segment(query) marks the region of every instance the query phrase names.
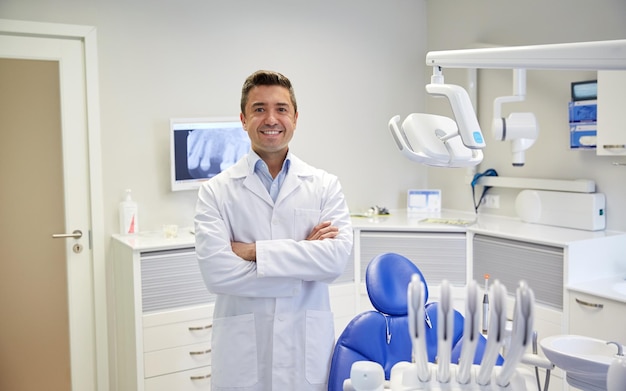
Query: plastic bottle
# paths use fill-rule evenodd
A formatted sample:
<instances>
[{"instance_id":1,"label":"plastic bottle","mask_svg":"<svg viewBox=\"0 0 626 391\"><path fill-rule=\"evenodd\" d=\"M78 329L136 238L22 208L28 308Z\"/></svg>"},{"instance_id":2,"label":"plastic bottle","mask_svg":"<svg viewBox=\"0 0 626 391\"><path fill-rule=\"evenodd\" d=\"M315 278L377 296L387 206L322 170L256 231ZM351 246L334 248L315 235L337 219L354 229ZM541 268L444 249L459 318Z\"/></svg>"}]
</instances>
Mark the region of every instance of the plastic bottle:
<instances>
[{"instance_id":1,"label":"plastic bottle","mask_svg":"<svg viewBox=\"0 0 626 391\"><path fill-rule=\"evenodd\" d=\"M120 233L123 234L135 234L138 230L138 208L137 203L132 200L131 195L131 190L127 189L125 193L124 201L120 202L119 209Z\"/></svg>"}]
</instances>

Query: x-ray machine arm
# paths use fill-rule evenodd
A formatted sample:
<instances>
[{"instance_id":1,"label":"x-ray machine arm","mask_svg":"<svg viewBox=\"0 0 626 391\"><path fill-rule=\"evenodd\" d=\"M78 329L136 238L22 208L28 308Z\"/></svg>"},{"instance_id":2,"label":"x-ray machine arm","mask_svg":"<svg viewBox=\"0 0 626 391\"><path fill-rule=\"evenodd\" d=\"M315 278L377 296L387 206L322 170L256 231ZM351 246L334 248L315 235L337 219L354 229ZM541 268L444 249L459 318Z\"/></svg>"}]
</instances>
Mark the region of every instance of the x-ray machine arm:
<instances>
[{"instance_id":1,"label":"x-ray machine arm","mask_svg":"<svg viewBox=\"0 0 626 391\"><path fill-rule=\"evenodd\" d=\"M513 139L514 165L523 165L523 151L534 143L538 131L538 127L532 113L514 113L506 119L500 117L500 104L509 101L523 100L525 95L525 69L561 70L626 70L626 39L617 40L523 46L437 51L427 53L426 64L433 67L433 75L426 89L429 94L446 97L449 101L456 121L456 125L449 118L430 114L410 114L401 125L400 117L396 116L390 120L389 127L398 147L407 158L427 165L449 167L464 167L478 165L482 160L482 150L485 144L478 121L467 92L462 87L444 83L443 68L510 69L515 70L514 96L499 98L494 103L494 121L492 128L497 139ZM514 130L514 135L502 136L505 127Z\"/></svg>"}]
</instances>

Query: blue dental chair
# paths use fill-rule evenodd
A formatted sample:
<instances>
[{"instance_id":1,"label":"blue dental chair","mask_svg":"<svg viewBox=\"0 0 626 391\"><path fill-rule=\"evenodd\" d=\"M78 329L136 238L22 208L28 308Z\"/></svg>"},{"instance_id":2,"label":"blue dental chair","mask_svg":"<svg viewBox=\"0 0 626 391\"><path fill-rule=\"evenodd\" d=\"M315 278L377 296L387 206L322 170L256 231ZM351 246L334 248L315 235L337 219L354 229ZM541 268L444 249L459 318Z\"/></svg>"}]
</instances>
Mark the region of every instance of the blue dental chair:
<instances>
[{"instance_id":1,"label":"blue dental chair","mask_svg":"<svg viewBox=\"0 0 626 391\"><path fill-rule=\"evenodd\" d=\"M384 253L373 258L366 269L366 286L369 298L375 309L358 314L346 327L338 339L334 349L329 375L328 391L342 391L344 380L350 378L350 370L354 362L363 360L377 362L384 368L385 378L389 380L392 367L400 361L412 362L412 344L408 326L407 289L413 274L417 274L425 286L425 313L432 326L426 325L426 340L428 362L435 362L437 354L437 303L428 303L428 289L423 274L413 262L400 254L392 253ZM452 343L451 361L456 364L460 357L464 317L456 310L454 316L454 329ZM481 336L474 360L474 364L480 364L487 339ZM503 362L501 356L498 360L498 366Z\"/></svg>"}]
</instances>

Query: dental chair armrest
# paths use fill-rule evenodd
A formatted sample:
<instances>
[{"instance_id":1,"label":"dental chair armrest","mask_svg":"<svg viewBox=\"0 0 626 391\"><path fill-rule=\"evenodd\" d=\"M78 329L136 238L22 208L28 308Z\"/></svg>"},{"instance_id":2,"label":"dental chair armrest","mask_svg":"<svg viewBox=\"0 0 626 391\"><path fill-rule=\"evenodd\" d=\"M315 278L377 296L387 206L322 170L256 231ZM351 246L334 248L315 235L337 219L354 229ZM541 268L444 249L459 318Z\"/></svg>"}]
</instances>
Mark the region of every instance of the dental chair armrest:
<instances>
[{"instance_id":1,"label":"dental chair armrest","mask_svg":"<svg viewBox=\"0 0 626 391\"><path fill-rule=\"evenodd\" d=\"M524 354L521 361L523 364L527 364L533 366L545 369L550 370L554 369L554 364L547 359L543 357L536 354Z\"/></svg>"}]
</instances>

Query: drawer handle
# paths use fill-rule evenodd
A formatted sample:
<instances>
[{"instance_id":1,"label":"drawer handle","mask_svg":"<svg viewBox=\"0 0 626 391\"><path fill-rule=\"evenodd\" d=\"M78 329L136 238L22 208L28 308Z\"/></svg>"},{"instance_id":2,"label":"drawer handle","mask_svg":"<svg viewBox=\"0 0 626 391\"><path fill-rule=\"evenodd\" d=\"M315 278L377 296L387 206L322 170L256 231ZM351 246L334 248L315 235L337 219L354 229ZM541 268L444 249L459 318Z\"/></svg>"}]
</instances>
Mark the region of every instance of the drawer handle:
<instances>
[{"instance_id":1,"label":"drawer handle","mask_svg":"<svg viewBox=\"0 0 626 391\"><path fill-rule=\"evenodd\" d=\"M202 355L209 354L211 353L211 349L207 349L209 350L201 351L192 351L188 353L191 355Z\"/></svg>"},{"instance_id":2,"label":"drawer handle","mask_svg":"<svg viewBox=\"0 0 626 391\"><path fill-rule=\"evenodd\" d=\"M190 376L190 380L194 381L199 380L209 379L211 376L211 374L206 374L208 375L200 376Z\"/></svg>"},{"instance_id":3,"label":"drawer handle","mask_svg":"<svg viewBox=\"0 0 626 391\"><path fill-rule=\"evenodd\" d=\"M193 327L188 327L189 331L200 331L212 328L212 324L208 324L210 325Z\"/></svg>"},{"instance_id":4,"label":"drawer handle","mask_svg":"<svg viewBox=\"0 0 626 391\"><path fill-rule=\"evenodd\" d=\"M575 301L579 304L590 307L602 309L603 308L603 304L595 303L591 303L575 298Z\"/></svg>"}]
</instances>

